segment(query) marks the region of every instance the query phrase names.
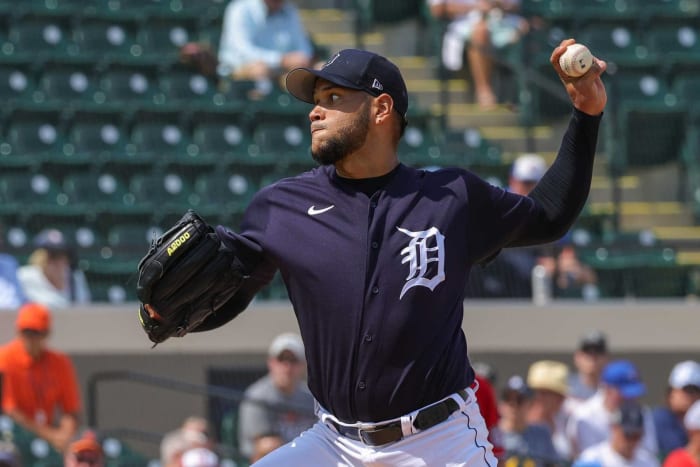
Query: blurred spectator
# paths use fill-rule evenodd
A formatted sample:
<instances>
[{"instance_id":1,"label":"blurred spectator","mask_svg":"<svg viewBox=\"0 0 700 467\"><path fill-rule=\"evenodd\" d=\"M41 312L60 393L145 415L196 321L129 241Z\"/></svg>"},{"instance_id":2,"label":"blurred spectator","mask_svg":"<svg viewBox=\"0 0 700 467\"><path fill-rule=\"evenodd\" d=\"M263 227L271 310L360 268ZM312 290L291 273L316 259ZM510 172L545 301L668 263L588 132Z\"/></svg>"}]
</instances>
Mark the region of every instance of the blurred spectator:
<instances>
[{"instance_id":1,"label":"blurred spectator","mask_svg":"<svg viewBox=\"0 0 700 467\"><path fill-rule=\"evenodd\" d=\"M605 366L601 378L602 384L598 392L575 409L570 417L567 429L575 454L579 454L589 447L604 441L609 437L611 416L620 408L622 403L627 401L638 402L641 397L646 394L646 386L643 382L636 366L628 360L613 360ZM643 411L645 427L643 437L641 442L643 447L654 455L658 452L655 429L651 412L644 406Z\"/></svg>"},{"instance_id":2,"label":"blurred spectator","mask_svg":"<svg viewBox=\"0 0 700 467\"><path fill-rule=\"evenodd\" d=\"M566 433L567 414L562 407L568 392L568 368L564 363L548 360L541 360L533 363L529 368L526 383L533 392L533 397L528 409L527 418L529 423L542 425L547 428L551 436L552 443L559 457L567 460L571 458L571 448Z\"/></svg>"},{"instance_id":3,"label":"blurred spectator","mask_svg":"<svg viewBox=\"0 0 700 467\"><path fill-rule=\"evenodd\" d=\"M499 425L505 451L506 465L511 465L513 456L518 461L517 465L545 466L559 463L560 459L554 448L550 431L542 424L530 424L527 420L527 413L532 401L533 393L521 376L515 375L509 378L501 394L500 409L501 417Z\"/></svg>"},{"instance_id":4,"label":"blurred spectator","mask_svg":"<svg viewBox=\"0 0 700 467\"><path fill-rule=\"evenodd\" d=\"M494 387L489 379L475 371L475 377L476 387L475 392L478 402L479 410L484 419L488 432L488 439L491 443L493 447L493 453L499 459L503 458L504 452L503 442L499 426L499 422L500 416L498 408L497 397Z\"/></svg>"},{"instance_id":5,"label":"blurred spectator","mask_svg":"<svg viewBox=\"0 0 700 467\"><path fill-rule=\"evenodd\" d=\"M83 304L91 302L91 296L86 279L82 271L74 267L72 250L63 233L55 229L48 229L38 234L34 242L36 248L29 257L28 264L19 268L17 276L28 299L34 302L40 303L54 310L68 307L73 304Z\"/></svg>"},{"instance_id":6,"label":"blurred spectator","mask_svg":"<svg viewBox=\"0 0 700 467\"><path fill-rule=\"evenodd\" d=\"M219 467L221 464L220 458L216 452L209 448L205 447L194 447L188 449L182 453L179 459L178 467Z\"/></svg>"},{"instance_id":7,"label":"blurred spectator","mask_svg":"<svg viewBox=\"0 0 700 467\"><path fill-rule=\"evenodd\" d=\"M645 428L643 407L638 403L630 400L621 404L611 415L610 420L609 435L603 440L596 444L589 447L583 451L574 465L589 465L596 463L603 467L658 467L659 463L657 458L640 444Z\"/></svg>"},{"instance_id":8,"label":"blurred spectator","mask_svg":"<svg viewBox=\"0 0 700 467\"><path fill-rule=\"evenodd\" d=\"M476 375L480 376L488 380L491 385L494 386L497 384L498 376L496 369L490 364L486 362L482 361L476 361L472 363L472 367Z\"/></svg>"},{"instance_id":9,"label":"blurred spectator","mask_svg":"<svg viewBox=\"0 0 700 467\"><path fill-rule=\"evenodd\" d=\"M268 434L264 434L256 437L253 443L253 452L250 458L251 464L256 462L271 452L280 447L285 443L281 436L275 433L270 433Z\"/></svg>"},{"instance_id":10,"label":"blurred spectator","mask_svg":"<svg viewBox=\"0 0 700 467\"><path fill-rule=\"evenodd\" d=\"M296 6L290 0L236 0L230 2L226 8L222 26L222 32L218 54L219 64L219 74L224 77L247 80L275 80L294 68L311 66L313 57L313 46L301 20Z\"/></svg>"},{"instance_id":11,"label":"blurred spectator","mask_svg":"<svg viewBox=\"0 0 700 467\"><path fill-rule=\"evenodd\" d=\"M584 401L592 397L598 390L600 386L602 372L609 359L608 346L605 334L598 330L591 330L582 336L579 342L578 346L573 355L573 362L577 371L571 374L569 378L569 387L568 398L566 402L568 412L573 411L575 407Z\"/></svg>"},{"instance_id":12,"label":"blurred spectator","mask_svg":"<svg viewBox=\"0 0 700 467\"><path fill-rule=\"evenodd\" d=\"M64 454L64 467L76 467L84 465L89 465L95 467L103 467L105 464L105 456L101 445L96 433L90 430L86 430L76 439L69 444Z\"/></svg>"},{"instance_id":13,"label":"blurred spectator","mask_svg":"<svg viewBox=\"0 0 700 467\"><path fill-rule=\"evenodd\" d=\"M685 415L691 406L700 399L700 363L690 360L677 363L669 374L665 405L654 409L653 416L659 450L659 454L662 459L674 450L686 446L688 442L688 436L683 423Z\"/></svg>"},{"instance_id":14,"label":"blurred spectator","mask_svg":"<svg viewBox=\"0 0 700 467\"><path fill-rule=\"evenodd\" d=\"M489 263L482 267L475 267L471 270L465 294L469 298L531 298L533 293L532 284L532 276L533 268L539 264L544 265L550 277L555 268L554 254L549 246L535 246L532 247L505 248ZM508 187L509 191L525 196L534 188L547 169L547 165L543 158L535 154L523 154L516 159L511 168Z\"/></svg>"},{"instance_id":15,"label":"blurred spectator","mask_svg":"<svg viewBox=\"0 0 700 467\"><path fill-rule=\"evenodd\" d=\"M22 467L22 461L20 453L15 444L11 440L7 439L0 439L0 467Z\"/></svg>"},{"instance_id":16,"label":"blurred spectator","mask_svg":"<svg viewBox=\"0 0 700 467\"><path fill-rule=\"evenodd\" d=\"M74 367L69 357L62 353L48 348L47 343L51 329L51 313L45 306L35 303L28 303L20 307L16 321L17 337L0 349L0 367L4 369L2 399L2 410L18 424L53 445L57 451L62 452L76 432L81 406L79 387Z\"/></svg>"},{"instance_id":17,"label":"blurred spectator","mask_svg":"<svg viewBox=\"0 0 700 467\"><path fill-rule=\"evenodd\" d=\"M272 432L280 434L286 444L317 421L314 415L314 400L304 380L306 362L303 343L297 334L285 333L277 336L272 342L269 348L267 362L268 373L246 389L244 399L239 406L239 445L241 453L249 459L253 453L253 442L258 436Z\"/></svg>"},{"instance_id":18,"label":"blurred spectator","mask_svg":"<svg viewBox=\"0 0 700 467\"><path fill-rule=\"evenodd\" d=\"M554 265L553 278L553 296L563 298L582 298L586 300L595 300L599 298L599 290L597 284L598 280L597 275L591 267L581 262L579 258L574 245L571 240L571 236L567 234L561 240L557 242L558 247L558 251Z\"/></svg>"},{"instance_id":19,"label":"blurred spectator","mask_svg":"<svg viewBox=\"0 0 700 467\"><path fill-rule=\"evenodd\" d=\"M521 36L529 30L527 20L518 14L521 6L520 0L428 0L431 13L435 18L449 21L443 40L442 53L442 62L446 69L453 71L461 71L466 56L473 82L476 101L482 108L489 109L497 103L497 97L493 89L492 74L496 49L502 49L519 41Z\"/></svg>"},{"instance_id":20,"label":"blurred spectator","mask_svg":"<svg viewBox=\"0 0 700 467\"><path fill-rule=\"evenodd\" d=\"M700 466L700 401L696 401L691 406L686 413L683 420L688 436L688 442L684 447L676 449L667 456L662 467L695 467Z\"/></svg>"},{"instance_id":21,"label":"blurred spectator","mask_svg":"<svg viewBox=\"0 0 700 467\"><path fill-rule=\"evenodd\" d=\"M3 253L4 245L3 236L0 236L0 311L6 310L8 311L16 309L27 300L18 279L17 274L19 266L17 259L13 256L7 253ZM2 231L2 226L0 223L0 231Z\"/></svg>"},{"instance_id":22,"label":"blurred spectator","mask_svg":"<svg viewBox=\"0 0 700 467\"><path fill-rule=\"evenodd\" d=\"M190 449L201 447L209 447L211 444L209 423L205 418L197 416L191 416L186 418L180 427L170 432L166 433L161 442L160 447L161 465L164 467L173 467L177 466L180 458L184 452Z\"/></svg>"}]
</instances>

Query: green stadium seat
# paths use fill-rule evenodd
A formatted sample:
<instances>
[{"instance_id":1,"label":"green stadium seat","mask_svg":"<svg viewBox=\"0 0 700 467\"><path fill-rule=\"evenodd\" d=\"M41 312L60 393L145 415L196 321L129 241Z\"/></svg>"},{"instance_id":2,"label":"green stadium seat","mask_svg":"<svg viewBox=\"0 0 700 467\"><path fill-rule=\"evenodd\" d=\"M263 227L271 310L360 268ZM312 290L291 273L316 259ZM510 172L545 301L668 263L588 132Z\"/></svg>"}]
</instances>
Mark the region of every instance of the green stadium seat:
<instances>
[{"instance_id":1,"label":"green stadium seat","mask_svg":"<svg viewBox=\"0 0 700 467\"><path fill-rule=\"evenodd\" d=\"M582 2L576 2L574 9L570 12L577 17L580 21L597 21L603 19L614 19L618 21L626 21L631 23L637 20L643 8L643 4L637 0L591 0Z\"/></svg>"},{"instance_id":2,"label":"green stadium seat","mask_svg":"<svg viewBox=\"0 0 700 467\"><path fill-rule=\"evenodd\" d=\"M139 41L143 46L143 59L153 63L177 63L179 59L179 52L181 47L187 43L195 40L196 36L196 30L195 21L182 18L169 18L153 16L143 23L139 33Z\"/></svg>"},{"instance_id":3,"label":"green stadium seat","mask_svg":"<svg viewBox=\"0 0 700 467\"><path fill-rule=\"evenodd\" d=\"M97 82L91 66L78 66L70 64L45 64L41 69L37 90L34 94L33 98L35 102L50 106L59 109L68 107L81 108L88 108L95 105L94 94L97 88Z\"/></svg>"},{"instance_id":4,"label":"green stadium seat","mask_svg":"<svg viewBox=\"0 0 700 467\"><path fill-rule=\"evenodd\" d=\"M60 113L56 111L25 111L19 110L10 114L7 121L3 139L0 143L0 165L7 167L16 167L37 168L41 162L55 153L61 151L63 143L63 138Z\"/></svg>"},{"instance_id":5,"label":"green stadium seat","mask_svg":"<svg viewBox=\"0 0 700 467\"><path fill-rule=\"evenodd\" d=\"M646 70L642 69L638 70L618 70L615 74L610 74L607 81L612 105L619 106L642 104L673 106L677 104L677 97L670 91L669 86L665 78L657 68Z\"/></svg>"},{"instance_id":6,"label":"green stadium seat","mask_svg":"<svg viewBox=\"0 0 700 467\"><path fill-rule=\"evenodd\" d=\"M128 190L125 181L115 174L106 172L102 173L82 172L65 176L63 183L63 189L69 200L71 206L80 209L91 218L96 219L102 215L127 215L133 213L146 212L149 207L137 205L134 197Z\"/></svg>"},{"instance_id":7,"label":"green stadium seat","mask_svg":"<svg viewBox=\"0 0 700 467\"><path fill-rule=\"evenodd\" d=\"M67 123L66 140L63 150L64 156L61 161L71 164L76 160L81 162L86 161L94 166L110 161L115 155L125 153L127 140L122 119L122 114L118 112L76 112Z\"/></svg>"},{"instance_id":8,"label":"green stadium seat","mask_svg":"<svg viewBox=\"0 0 700 467\"><path fill-rule=\"evenodd\" d=\"M155 237L163 232L160 227L149 226L140 221L134 222L124 221L114 225L107 230L106 242L101 251L102 260L90 261L90 266L87 270L88 278L92 283L96 280L109 280L113 283L118 283L126 286L128 278L134 279L136 274L138 262L147 250L151 242ZM134 282L130 288L135 288ZM94 276L101 276L95 280Z\"/></svg>"},{"instance_id":9,"label":"green stadium seat","mask_svg":"<svg viewBox=\"0 0 700 467\"><path fill-rule=\"evenodd\" d=\"M668 24L664 23L652 25L647 33L649 40L650 48L661 57L666 67L676 69L686 67L691 67L697 72L700 67L700 29L697 24L697 21L686 20Z\"/></svg>"},{"instance_id":10,"label":"green stadium seat","mask_svg":"<svg viewBox=\"0 0 700 467\"><path fill-rule=\"evenodd\" d=\"M115 61L121 63L127 63L141 58L143 50L137 39L138 29L138 23L136 19L124 19L104 17L81 16L73 31L74 39L80 57L95 63L107 63Z\"/></svg>"},{"instance_id":11,"label":"green stadium seat","mask_svg":"<svg viewBox=\"0 0 700 467\"><path fill-rule=\"evenodd\" d=\"M71 40L69 19L65 17L33 15L25 15L11 22L9 26L8 42L2 46L2 51L8 58L20 58L31 59L36 62L42 62L48 59L55 59L68 56L76 53L75 46Z\"/></svg>"},{"instance_id":12,"label":"green stadium seat","mask_svg":"<svg viewBox=\"0 0 700 467\"><path fill-rule=\"evenodd\" d=\"M80 211L69 205L68 198L60 189L60 185L46 174L40 173L9 173L3 172L0 176L0 212L4 215L18 215L26 220L35 215L75 216L81 214Z\"/></svg>"},{"instance_id":13,"label":"green stadium seat","mask_svg":"<svg viewBox=\"0 0 700 467\"><path fill-rule=\"evenodd\" d=\"M104 69L99 75L99 92L96 96L97 99L119 109L123 109L126 103L131 108L150 108L164 101L164 98L158 89L157 82L158 72L156 68L151 66L126 65L115 63Z\"/></svg>"},{"instance_id":14,"label":"green stadium seat","mask_svg":"<svg viewBox=\"0 0 700 467\"><path fill-rule=\"evenodd\" d=\"M136 301L135 287L131 287L125 282L129 281L123 280L115 279L114 275L110 274L106 275L90 275L88 279L93 302L102 303L121 304L130 301Z\"/></svg>"},{"instance_id":15,"label":"green stadium seat","mask_svg":"<svg viewBox=\"0 0 700 467\"><path fill-rule=\"evenodd\" d=\"M608 62L624 68L646 66L655 66L658 61L657 56L647 45L642 34L636 29L634 24L595 21L581 28L576 38L579 42L587 45L594 55Z\"/></svg>"},{"instance_id":16,"label":"green stadium seat","mask_svg":"<svg viewBox=\"0 0 700 467\"><path fill-rule=\"evenodd\" d=\"M174 66L161 73L158 80L160 89L165 96L167 104L174 104L177 106L186 107L191 110L200 107L204 109L214 107L217 100L221 106L224 102L224 96L218 93L216 80L206 77L189 67Z\"/></svg>"},{"instance_id":17,"label":"green stadium seat","mask_svg":"<svg viewBox=\"0 0 700 467\"><path fill-rule=\"evenodd\" d=\"M188 209L198 209L200 199L187 179L175 173L149 173L147 174L136 174L129 180L129 191L134 195L136 204L146 206L151 206L157 216L164 216L172 213L181 214Z\"/></svg>"},{"instance_id":18,"label":"green stadium seat","mask_svg":"<svg viewBox=\"0 0 700 467\"><path fill-rule=\"evenodd\" d=\"M687 124L688 113L685 107L646 107L641 105L637 107L631 106L617 116L618 133L608 147L608 151L612 156L610 163L610 167L614 174L620 175L633 167L650 167L680 160Z\"/></svg>"},{"instance_id":19,"label":"green stadium seat","mask_svg":"<svg viewBox=\"0 0 700 467\"><path fill-rule=\"evenodd\" d=\"M440 153L440 148L432 134L424 128L410 125L406 127L403 138L399 141L398 152L400 159L405 163L411 165L424 165L431 162L433 157L439 157Z\"/></svg>"},{"instance_id":20,"label":"green stadium seat","mask_svg":"<svg viewBox=\"0 0 700 467\"><path fill-rule=\"evenodd\" d=\"M196 148L195 155L191 157L191 164L210 166L219 163L225 164L227 161L233 163L246 154L250 143L250 126L247 115L242 113L206 112L200 112L193 115L191 119L192 125L192 143Z\"/></svg>"},{"instance_id":21,"label":"green stadium seat","mask_svg":"<svg viewBox=\"0 0 700 467\"><path fill-rule=\"evenodd\" d=\"M554 21L565 19L567 20L573 17L574 7L575 9L574 0L526 0L522 2L521 11L524 16L531 17L539 17L547 20Z\"/></svg>"},{"instance_id":22,"label":"green stadium seat","mask_svg":"<svg viewBox=\"0 0 700 467\"><path fill-rule=\"evenodd\" d=\"M136 152L147 156L158 162L165 163L186 153L190 142L189 128L183 123L181 114L177 112L144 112L135 116L130 132L130 142L134 147Z\"/></svg>"},{"instance_id":23,"label":"green stadium seat","mask_svg":"<svg viewBox=\"0 0 700 467\"><path fill-rule=\"evenodd\" d=\"M684 20L690 18L697 18L700 13L700 1L696 0L644 0L643 5L640 12L646 24L651 25L660 19L679 19Z\"/></svg>"},{"instance_id":24,"label":"green stadium seat","mask_svg":"<svg viewBox=\"0 0 700 467\"><path fill-rule=\"evenodd\" d=\"M252 198L257 188L254 178L244 173L231 173L215 172L202 174L195 179L194 190L199 197L200 207L196 210L206 217L217 217L221 219L229 219L228 225L232 225L239 220L240 216Z\"/></svg>"},{"instance_id":25,"label":"green stadium seat","mask_svg":"<svg viewBox=\"0 0 700 467\"><path fill-rule=\"evenodd\" d=\"M460 130L446 130L442 135L439 144L440 151L435 154L428 154L429 158L424 161L423 165L448 166L454 166L467 168L478 171L485 169L493 170L495 168L508 167L503 161L501 148L486 139L478 128L471 127Z\"/></svg>"},{"instance_id":26,"label":"green stadium seat","mask_svg":"<svg viewBox=\"0 0 700 467\"><path fill-rule=\"evenodd\" d=\"M591 255L582 255L582 261L592 266L596 271L601 294L603 298L618 297L660 298L685 297L689 289L688 267L676 264L676 254L673 249L662 246L627 246L598 247Z\"/></svg>"},{"instance_id":27,"label":"green stadium seat","mask_svg":"<svg viewBox=\"0 0 700 467\"><path fill-rule=\"evenodd\" d=\"M30 101L36 86L36 79L29 63L0 63L0 99L4 104L5 112L18 105L25 104Z\"/></svg>"}]
</instances>

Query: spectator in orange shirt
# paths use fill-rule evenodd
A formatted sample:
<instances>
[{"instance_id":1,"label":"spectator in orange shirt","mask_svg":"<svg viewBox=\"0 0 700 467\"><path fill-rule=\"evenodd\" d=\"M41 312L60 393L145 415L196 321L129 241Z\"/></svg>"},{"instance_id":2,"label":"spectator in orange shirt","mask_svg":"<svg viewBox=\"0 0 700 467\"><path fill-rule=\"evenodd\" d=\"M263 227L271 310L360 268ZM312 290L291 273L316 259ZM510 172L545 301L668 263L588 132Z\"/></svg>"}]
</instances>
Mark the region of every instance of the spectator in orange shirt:
<instances>
[{"instance_id":1,"label":"spectator in orange shirt","mask_svg":"<svg viewBox=\"0 0 700 467\"><path fill-rule=\"evenodd\" d=\"M24 428L52 444L59 452L63 452L71 439L77 432L79 415L81 408L79 387L74 367L70 359L65 354L49 349L47 343L51 328L51 316L47 307L31 302L20 307L16 321L17 337L0 349L0 368L4 368L2 403L3 412Z\"/></svg>"}]
</instances>

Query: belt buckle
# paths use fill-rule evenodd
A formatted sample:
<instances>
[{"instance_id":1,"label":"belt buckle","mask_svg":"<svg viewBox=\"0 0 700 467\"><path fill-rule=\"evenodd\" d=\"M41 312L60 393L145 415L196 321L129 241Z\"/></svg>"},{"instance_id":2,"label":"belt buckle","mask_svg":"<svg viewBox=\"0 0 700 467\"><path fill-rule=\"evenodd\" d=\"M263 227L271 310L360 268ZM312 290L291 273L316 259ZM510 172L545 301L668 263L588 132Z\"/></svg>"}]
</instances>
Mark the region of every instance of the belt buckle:
<instances>
[{"instance_id":1,"label":"belt buckle","mask_svg":"<svg viewBox=\"0 0 700 467\"><path fill-rule=\"evenodd\" d=\"M377 431L377 429L376 425L371 425L373 426L363 427L358 427L357 430L358 439L362 442L367 445L374 445L369 437L366 438L365 435L367 433L371 433Z\"/></svg>"}]
</instances>

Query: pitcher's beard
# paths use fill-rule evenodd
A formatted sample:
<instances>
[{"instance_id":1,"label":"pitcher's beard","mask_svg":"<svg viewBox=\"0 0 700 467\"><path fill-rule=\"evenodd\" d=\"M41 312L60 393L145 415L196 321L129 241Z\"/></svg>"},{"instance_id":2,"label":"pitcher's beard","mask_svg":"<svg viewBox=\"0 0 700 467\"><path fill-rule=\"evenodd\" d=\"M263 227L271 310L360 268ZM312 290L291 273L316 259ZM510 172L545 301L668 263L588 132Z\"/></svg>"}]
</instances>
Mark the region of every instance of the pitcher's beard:
<instances>
[{"instance_id":1,"label":"pitcher's beard","mask_svg":"<svg viewBox=\"0 0 700 467\"><path fill-rule=\"evenodd\" d=\"M342 160L349 154L356 151L362 147L366 140L369 127L369 105L366 104L357 111L357 116L352 124L347 127L340 130L337 135L321 143L319 148L314 151L312 146L311 156L319 165L332 165Z\"/></svg>"}]
</instances>

